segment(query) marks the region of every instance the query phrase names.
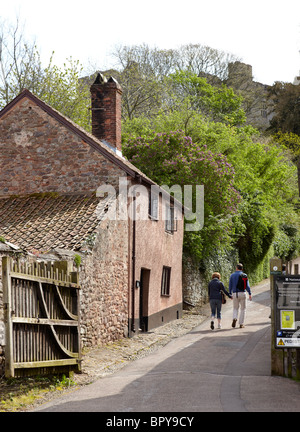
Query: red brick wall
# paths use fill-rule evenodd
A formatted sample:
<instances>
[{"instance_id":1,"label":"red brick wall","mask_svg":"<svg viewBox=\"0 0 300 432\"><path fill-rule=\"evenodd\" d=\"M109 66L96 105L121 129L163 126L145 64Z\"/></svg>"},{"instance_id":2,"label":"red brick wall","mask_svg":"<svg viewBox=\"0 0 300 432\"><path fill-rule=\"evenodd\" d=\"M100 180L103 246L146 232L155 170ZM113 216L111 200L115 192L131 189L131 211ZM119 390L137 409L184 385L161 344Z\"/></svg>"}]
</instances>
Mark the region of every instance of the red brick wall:
<instances>
[{"instance_id":1,"label":"red brick wall","mask_svg":"<svg viewBox=\"0 0 300 432\"><path fill-rule=\"evenodd\" d=\"M76 134L47 113L29 98L25 97L18 102L15 106L0 118L0 196L17 195L22 195L41 192L77 193L94 191L105 182L117 186L119 176L124 176L124 172L93 148Z\"/></svg>"},{"instance_id":2,"label":"red brick wall","mask_svg":"<svg viewBox=\"0 0 300 432\"><path fill-rule=\"evenodd\" d=\"M93 84L90 89L91 93L92 109L92 132L94 136L101 140L105 140L111 145L121 151L121 106L122 92L118 83L111 78L108 82L97 84Z\"/></svg>"}]
</instances>

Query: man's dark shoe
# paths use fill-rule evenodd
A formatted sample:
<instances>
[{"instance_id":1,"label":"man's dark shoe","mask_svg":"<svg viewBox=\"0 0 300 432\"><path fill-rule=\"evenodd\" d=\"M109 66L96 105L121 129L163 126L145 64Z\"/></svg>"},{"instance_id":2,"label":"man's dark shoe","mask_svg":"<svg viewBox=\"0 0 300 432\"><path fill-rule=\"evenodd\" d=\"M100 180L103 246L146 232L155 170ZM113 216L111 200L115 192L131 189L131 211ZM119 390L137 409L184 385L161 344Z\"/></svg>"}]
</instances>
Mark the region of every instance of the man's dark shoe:
<instances>
[{"instance_id":1,"label":"man's dark shoe","mask_svg":"<svg viewBox=\"0 0 300 432\"><path fill-rule=\"evenodd\" d=\"M237 319L233 319L232 323L232 327L235 328L236 326Z\"/></svg>"},{"instance_id":2,"label":"man's dark shoe","mask_svg":"<svg viewBox=\"0 0 300 432\"><path fill-rule=\"evenodd\" d=\"M211 321L211 326L210 326L213 331L214 329L214 321Z\"/></svg>"}]
</instances>

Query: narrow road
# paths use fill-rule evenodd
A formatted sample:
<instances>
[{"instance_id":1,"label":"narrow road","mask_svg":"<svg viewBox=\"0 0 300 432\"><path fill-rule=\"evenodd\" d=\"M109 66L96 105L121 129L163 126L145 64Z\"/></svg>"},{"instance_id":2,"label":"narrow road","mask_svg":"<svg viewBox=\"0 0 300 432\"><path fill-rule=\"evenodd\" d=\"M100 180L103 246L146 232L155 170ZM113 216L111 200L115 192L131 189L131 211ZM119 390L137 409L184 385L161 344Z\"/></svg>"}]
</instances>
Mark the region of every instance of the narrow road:
<instances>
[{"instance_id":1,"label":"narrow road","mask_svg":"<svg viewBox=\"0 0 300 432\"><path fill-rule=\"evenodd\" d=\"M60 398L39 407L36 411L56 412L146 412L151 413L160 412L246 412L250 411L287 412L300 412L300 383L281 377L272 377L270 373L271 368L270 347L270 306L269 283L263 283L253 288L253 301L248 303L245 329L232 328L232 303L229 299L223 309L222 330L210 330L209 319L189 333L174 340L164 347L144 358L135 361L113 375L103 378L80 390L71 392Z\"/></svg>"}]
</instances>

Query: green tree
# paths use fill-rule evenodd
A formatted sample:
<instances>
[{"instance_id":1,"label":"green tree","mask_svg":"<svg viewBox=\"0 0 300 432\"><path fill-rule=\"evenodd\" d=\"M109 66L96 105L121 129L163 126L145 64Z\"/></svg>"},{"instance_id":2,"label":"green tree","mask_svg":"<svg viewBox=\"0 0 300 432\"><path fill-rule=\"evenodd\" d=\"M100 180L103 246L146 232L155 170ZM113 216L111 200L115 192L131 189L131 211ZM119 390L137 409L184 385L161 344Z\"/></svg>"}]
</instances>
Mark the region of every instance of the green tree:
<instances>
[{"instance_id":1,"label":"green tree","mask_svg":"<svg viewBox=\"0 0 300 432\"><path fill-rule=\"evenodd\" d=\"M295 224L297 217L294 206L297 196L296 169L287 156L283 148L267 140L259 143L256 131L250 127L240 128L223 123L211 121L195 111L191 111L186 124L187 114L185 110L173 112L169 115L161 115L154 119L138 118L124 124L123 145L124 153L132 162L160 184L171 182L175 184L205 184L205 226L199 233L190 233L185 236L185 251L202 260L215 250L223 250L235 244L239 248L240 257L251 271L262 261L279 232L282 222L293 216ZM176 125L180 127L186 125L186 130L182 134L186 138L170 149L170 141L166 139ZM229 178L218 177L220 166L209 165L209 175L204 171L211 156L216 161L229 164ZM241 199L230 209L230 201L233 197L229 193L238 190ZM191 156L187 157L186 150L196 157L197 164L191 163ZM198 156L204 151L206 156ZM223 183L224 190L218 186ZM188 128L190 135L185 134ZM182 165L181 156L185 159Z\"/></svg>"},{"instance_id":2,"label":"green tree","mask_svg":"<svg viewBox=\"0 0 300 432\"><path fill-rule=\"evenodd\" d=\"M240 60L238 57L230 53L199 44L187 44L179 47L175 52L173 56L177 71L188 71L199 76L215 77L214 82L218 82L218 80L225 80L228 76L228 68L229 64Z\"/></svg>"},{"instance_id":3,"label":"green tree","mask_svg":"<svg viewBox=\"0 0 300 432\"><path fill-rule=\"evenodd\" d=\"M269 90L269 99L273 104L273 109L274 115L270 122L270 130L273 132L277 132L281 131L285 133L292 133L300 136L300 85L294 85L290 83L276 82Z\"/></svg>"},{"instance_id":4,"label":"green tree","mask_svg":"<svg viewBox=\"0 0 300 432\"><path fill-rule=\"evenodd\" d=\"M121 86L123 91L122 100L122 118L130 120L143 115L150 118L155 116L160 110L164 109L164 101L166 97L167 91L165 79L172 67L166 59L172 55L171 51L167 51L155 49L150 49L146 44L137 46L120 46L116 48L112 55L117 59L116 71L108 71L112 75L117 79Z\"/></svg>"},{"instance_id":5,"label":"green tree","mask_svg":"<svg viewBox=\"0 0 300 432\"><path fill-rule=\"evenodd\" d=\"M40 58L35 42L29 42L25 40L22 27L18 18L14 26L4 21L0 21L0 109L10 102L16 95L26 88L35 92L40 85L43 74L43 70Z\"/></svg>"},{"instance_id":6,"label":"green tree","mask_svg":"<svg viewBox=\"0 0 300 432\"><path fill-rule=\"evenodd\" d=\"M89 88L83 84L80 78L83 69L78 60L69 59L68 58L61 69L51 62L49 66L43 70L43 80L40 84L40 87L36 89L36 95L52 107L88 131L91 130L90 103L90 95Z\"/></svg>"},{"instance_id":7,"label":"green tree","mask_svg":"<svg viewBox=\"0 0 300 432\"><path fill-rule=\"evenodd\" d=\"M0 22L0 110L23 90L28 89L38 97L84 128L90 131L90 116L89 112L90 100L89 89L82 84L79 78L83 71L83 67L80 65L79 61L75 61L71 58L66 60L62 68L57 67L54 63L54 54L53 52L46 67L42 65L40 54L35 42L29 42L25 40L22 27L18 19L15 25L11 25L6 22Z\"/></svg>"},{"instance_id":8,"label":"green tree","mask_svg":"<svg viewBox=\"0 0 300 432\"><path fill-rule=\"evenodd\" d=\"M277 82L269 89L269 98L273 105L274 115L270 122L270 126L269 131L274 134L273 141L278 141L292 152L294 161L297 166L298 172L298 183L299 197L300 195L300 148L299 144L300 130L300 86L289 83Z\"/></svg>"},{"instance_id":9,"label":"green tree","mask_svg":"<svg viewBox=\"0 0 300 432\"><path fill-rule=\"evenodd\" d=\"M231 238L226 234L232 224L231 216L237 212L237 208L240 198L239 194L234 187L234 171L224 155L213 153L204 146L192 142L191 138L184 135L183 130L165 133L155 133L150 137L135 137L127 140L123 146L123 153L129 160L160 185L166 185L170 187L174 185L204 185L205 196L204 215L205 219L209 221L204 230L194 233L186 232L184 241L185 249L190 254L200 259L207 255L217 244L220 249L231 244ZM221 241L217 242L218 237Z\"/></svg>"},{"instance_id":10,"label":"green tree","mask_svg":"<svg viewBox=\"0 0 300 432\"><path fill-rule=\"evenodd\" d=\"M242 154L231 154L229 158L236 170L236 187L241 193L243 198L238 215L241 234L237 242L241 261L245 263L250 271L253 271L266 255L269 249L277 237L282 225L287 219L287 214L298 219L295 207L297 200L297 180L296 169L285 155L282 149L267 142L263 143L244 139L244 144Z\"/></svg>"},{"instance_id":11,"label":"green tree","mask_svg":"<svg viewBox=\"0 0 300 432\"><path fill-rule=\"evenodd\" d=\"M228 88L224 85L217 87L211 85L204 79L191 72L181 71L170 75L173 90L171 108L178 110L180 106L184 106L190 111L200 113L215 122L223 122L227 124L237 125L245 123L245 114L241 106L242 102L242 98L235 95L232 89Z\"/></svg>"},{"instance_id":12,"label":"green tree","mask_svg":"<svg viewBox=\"0 0 300 432\"><path fill-rule=\"evenodd\" d=\"M274 145L278 144L289 153L293 162L297 166L298 176L298 185L299 197L300 195L300 136L296 134L289 132L284 133L280 131L272 135L272 140Z\"/></svg>"},{"instance_id":13,"label":"green tree","mask_svg":"<svg viewBox=\"0 0 300 432\"><path fill-rule=\"evenodd\" d=\"M274 251L276 256L280 258L284 261L289 261L297 257L300 249L300 243L299 226L298 222L290 224L291 223L283 223L278 231L274 241Z\"/></svg>"},{"instance_id":14,"label":"green tree","mask_svg":"<svg viewBox=\"0 0 300 432\"><path fill-rule=\"evenodd\" d=\"M215 74L220 77L224 78L227 74L228 64L238 59L230 54L197 44L184 45L177 49L164 49L150 48L147 44L141 45L129 46L119 46L115 48L113 55L116 60L115 71L109 73L117 78L123 89L123 107L122 111L123 119L131 119L141 116L146 116L153 119L159 112L165 112L172 107L173 100L170 86L173 82L167 79L172 74L178 72L188 72L197 76L201 73L206 74Z\"/></svg>"}]
</instances>

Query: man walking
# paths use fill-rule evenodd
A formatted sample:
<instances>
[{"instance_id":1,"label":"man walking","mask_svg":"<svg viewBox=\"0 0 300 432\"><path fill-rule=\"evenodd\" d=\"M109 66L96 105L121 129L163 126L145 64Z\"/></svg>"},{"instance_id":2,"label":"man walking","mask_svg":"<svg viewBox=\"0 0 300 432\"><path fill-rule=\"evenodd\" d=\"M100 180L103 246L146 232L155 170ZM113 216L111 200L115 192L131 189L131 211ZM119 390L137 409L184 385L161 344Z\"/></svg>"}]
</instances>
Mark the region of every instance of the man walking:
<instances>
[{"instance_id":1,"label":"man walking","mask_svg":"<svg viewBox=\"0 0 300 432\"><path fill-rule=\"evenodd\" d=\"M229 282L229 292L233 297L233 317L232 328L236 327L239 312L239 308L241 308L239 319L240 328L244 328L244 325L247 301L246 296L246 291L248 292L250 302L252 299L251 291L247 275L243 271L243 264L237 264L236 271L231 274Z\"/></svg>"}]
</instances>

